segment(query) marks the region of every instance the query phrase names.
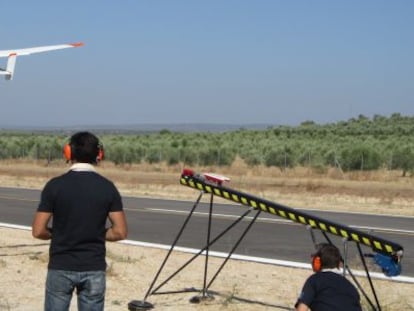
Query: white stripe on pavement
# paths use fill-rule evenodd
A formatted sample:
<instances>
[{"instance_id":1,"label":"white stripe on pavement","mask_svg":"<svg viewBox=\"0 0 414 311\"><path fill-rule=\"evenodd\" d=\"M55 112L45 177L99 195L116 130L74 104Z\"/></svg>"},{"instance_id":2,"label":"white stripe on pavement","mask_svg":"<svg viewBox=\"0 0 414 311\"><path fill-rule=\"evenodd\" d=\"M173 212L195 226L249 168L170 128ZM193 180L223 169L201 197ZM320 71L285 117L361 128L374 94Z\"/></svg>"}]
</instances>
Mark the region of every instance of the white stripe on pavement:
<instances>
[{"instance_id":1,"label":"white stripe on pavement","mask_svg":"<svg viewBox=\"0 0 414 311\"><path fill-rule=\"evenodd\" d=\"M236 260L254 262L294 268L311 269L311 265L307 263L302 263L298 262L288 261L273 259L257 257L234 254L229 258ZM169 245L161 244L144 242L131 240L124 240L117 243L129 245L169 250L172 247ZM414 283L414 277L402 276L388 277L383 274L374 272L370 272L370 276L377 279L388 280L405 283ZM0 223L0 227L15 229L26 230L31 230L31 226L26 226L4 223ZM182 252L195 254L200 252L200 250L192 248L180 247L176 246L173 251L178 251ZM209 255L216 257L222 258L226 258L229 254L223 252L209 251ZM359 276L366 277L365 271L353 271L353 275ZM205 252L201 253L205 255Z\"/></svg>"}]
</instances>

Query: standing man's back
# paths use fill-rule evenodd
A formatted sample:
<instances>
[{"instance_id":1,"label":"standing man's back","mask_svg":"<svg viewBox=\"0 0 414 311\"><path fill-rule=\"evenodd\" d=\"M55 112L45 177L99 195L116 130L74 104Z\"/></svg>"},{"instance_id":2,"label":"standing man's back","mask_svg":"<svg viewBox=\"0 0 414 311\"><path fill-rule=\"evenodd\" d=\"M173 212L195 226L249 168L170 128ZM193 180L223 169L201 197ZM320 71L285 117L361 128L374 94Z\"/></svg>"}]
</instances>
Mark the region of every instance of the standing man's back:
<instances>
[{"instance_id":1,"label":"standing man's back","mask_svg":"<svg viewBox=\"0 0 414 311\"><path fill-rule=\"evenodd\" d=\"M125 239L127 235L127 227L120 194L112 182L97 173L92 164L96 164L103 153L102 146L94 135L88 132L75 133L71 138L69 145L65 147L65 155L72 163L70 170L66 173L50 180L42 191L40 203L33 221L32 231L34 237L46 240L51 239L50 254L46 284L45 310L61 311L68 310L74 289L78 290L78 310L103 310L106 286L105 271L106 267L105 258L105 241L114 241ZM106 230L106 223L108 218L112 226ZM49 230L48 225L52 218L53 226Z\"/></svg>"}]
</instances>

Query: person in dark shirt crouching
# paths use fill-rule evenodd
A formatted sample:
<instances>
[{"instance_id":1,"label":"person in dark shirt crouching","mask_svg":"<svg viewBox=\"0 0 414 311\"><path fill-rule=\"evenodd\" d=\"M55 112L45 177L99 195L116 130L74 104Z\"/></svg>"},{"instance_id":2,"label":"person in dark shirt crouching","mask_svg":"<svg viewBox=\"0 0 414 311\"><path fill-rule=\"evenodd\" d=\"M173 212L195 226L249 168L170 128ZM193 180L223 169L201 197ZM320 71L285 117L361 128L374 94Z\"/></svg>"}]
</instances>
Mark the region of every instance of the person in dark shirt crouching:
<instances>
[{"instance_id":1,"label":"person in dark shirt crouching","mask_svg":"<svg viewBox=\"0 0 414 311\"><path fill-rule=\"evenodd\" d=\"M361 311L360 298L359 294L354 285L341 274L342 259L339 249L333 245L325 243L319 245L317 252L312 255L312 266L315 273L306 280L301 293L295 305L296 311L306 311L310 310L315 311Z\"/></svg>"}]
</instances>

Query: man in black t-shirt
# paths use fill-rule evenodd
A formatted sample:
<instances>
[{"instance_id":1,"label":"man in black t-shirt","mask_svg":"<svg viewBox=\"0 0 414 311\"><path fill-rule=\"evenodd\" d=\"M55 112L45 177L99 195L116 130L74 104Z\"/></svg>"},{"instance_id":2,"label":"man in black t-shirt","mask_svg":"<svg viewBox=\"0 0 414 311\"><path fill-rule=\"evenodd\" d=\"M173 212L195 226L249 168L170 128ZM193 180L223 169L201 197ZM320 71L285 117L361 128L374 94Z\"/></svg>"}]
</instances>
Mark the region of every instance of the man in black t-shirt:
<instances>
[{"instance_id":1,"label":"man in black t-shirt","mask_svg":"<svg viewBox=\"0 0 414 311\"><path fill-rule=\"evenodd\" d=\"M42 192L39 205L33 221L32 233L35 238L46 240L51 240L48 270L46 284L45 311L64 311L69 310L71 298L75 288L78 296L78 310L82 311L87 310L99 311L104 310L104 304L106 285L105 271L106 267L105 256L106 252L105 241L117 241L127 238L127 226L120 194L113 183L96 172L95 167L91 164L96 164L103 150L96 136L88 132L79 132L72 136L68 145L65 150L67 159L71 161L72 165L69 171L62 175L51 179L45 186ZM111 227L106 230L106 223L109 218ZM53 221L52 228L48 226Z\"/></svg>"},{"instance_id":2,"label":"man in black t-shirt","mask_svg":"<svg viewBox=\"0 0 414 311\"><path fill-rule=\"evenodd\" d=\"M321 244L312 258L312 265L315 273L306 280L301 293L295 305L296 311L305 311L309 310L316 311L361 311L360 298L358 292L354 286L341 274L339 269L342 263L340 252L334 245L328 244Z\"/></svg>"}]
</instances>

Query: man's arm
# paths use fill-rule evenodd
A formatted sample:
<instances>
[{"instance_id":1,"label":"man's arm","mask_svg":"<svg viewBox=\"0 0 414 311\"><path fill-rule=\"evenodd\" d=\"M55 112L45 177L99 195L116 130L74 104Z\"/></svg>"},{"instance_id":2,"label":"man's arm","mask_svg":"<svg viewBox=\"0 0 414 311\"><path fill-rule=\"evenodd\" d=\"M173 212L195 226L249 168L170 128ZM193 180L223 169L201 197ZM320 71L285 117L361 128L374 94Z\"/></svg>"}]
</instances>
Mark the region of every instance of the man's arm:
<instances>
[{"instance_id":1,"label":"man's arm","mask_svg":"<svg viewBox=\"0 0 414 311\"><path fill-rule=\"evenodd\" d=\"M47 226L52 215L52 213L44 212L36 212L32 225L32 236L35 238L43 240L50 240L52 235L51 232L47 227Z\"/></svg>"},{"instance_id":2,"label":"man's arm","mask_svg":"<svg viewBox=\"0 0 414 311\"><path fill-rule=\"evenodd\" d=\"M295 309L295 311L308 311L309 309L307 305L303 303L300 302L300 304L299 302Z\"/></svg>"},{"instance_id":3,"label":"man's arm","mask_svg":"<svg viewBox=\"0 0 414 311\"><path fill-rule=\"evenodd\" d=\"M126 219L125 215L123 211L120 211L116 212L110 212L109 215L109 219L112 225L111 227L107 229L106 233L105 238L108 241L117 241L121 240L126 239L128 232L127 226Z\"/></svg>"}]
</instances>

